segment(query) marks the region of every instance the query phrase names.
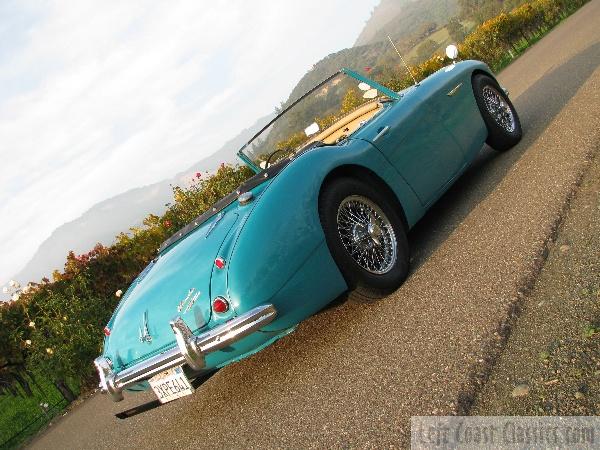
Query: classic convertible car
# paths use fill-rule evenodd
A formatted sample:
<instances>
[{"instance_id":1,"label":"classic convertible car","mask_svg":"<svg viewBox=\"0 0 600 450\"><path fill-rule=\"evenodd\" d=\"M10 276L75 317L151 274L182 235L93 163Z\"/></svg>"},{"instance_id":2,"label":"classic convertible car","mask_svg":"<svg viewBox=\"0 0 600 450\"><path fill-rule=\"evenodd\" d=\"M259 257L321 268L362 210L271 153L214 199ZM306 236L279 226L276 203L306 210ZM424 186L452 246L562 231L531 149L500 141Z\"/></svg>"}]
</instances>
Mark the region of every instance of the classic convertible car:
<instances>
[{"instance_id":1,"label":"classic convertible car","mask_svg":"<svg viewBox=\"0 0 600 450\"><path fill-rule=\"evenodd\" d=\"M255 353L293 330L296 325L348 290L368 300L396 290L407 276L409 261L408 231L457 179L486 143L500 152L516 145L522 134L518 116L507 95L484 63L466 60L449 65L404 91L396 92L354 71L342 69L290 104L240 150L238 156L257 174L162 244L158 255L128 288L105 329L104 353L95 361L102 389L119 402L124 392L152 388L162 403L192 393L191 380Z\"/></svg>"}]
</instances>

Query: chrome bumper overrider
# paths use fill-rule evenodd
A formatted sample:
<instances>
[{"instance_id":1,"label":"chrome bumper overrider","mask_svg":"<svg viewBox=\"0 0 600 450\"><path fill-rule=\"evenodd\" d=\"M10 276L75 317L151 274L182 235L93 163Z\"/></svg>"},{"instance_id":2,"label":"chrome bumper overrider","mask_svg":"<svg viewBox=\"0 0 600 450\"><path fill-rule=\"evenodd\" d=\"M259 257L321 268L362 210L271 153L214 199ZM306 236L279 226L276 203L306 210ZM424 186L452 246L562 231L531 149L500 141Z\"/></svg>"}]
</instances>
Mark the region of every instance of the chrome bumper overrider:
<instances>
[{"instance_id":1,"label":"chrome bumper overrider","mask_svg":"<svg viewBox=\"0 0 600 450\"><path fill-rule=\"evenodd\" d=\"M150 358L115 374L110 359L103 357L98 357L94 362L100 376L100 387L103 393L109 393L114 401L121 401L123 397L123 389L127 387L149 379L155 375L168 369L186 364L194 370L200 370L205 367L204 356L227 346L235 342L270 323L276 317L276 310L273 305L265 305L254 308L246 313L208 331L197 336L193 335L191 330L180 317L170 322L171 327L175 335L177 347Z\"/></svg>"}]
</instances>

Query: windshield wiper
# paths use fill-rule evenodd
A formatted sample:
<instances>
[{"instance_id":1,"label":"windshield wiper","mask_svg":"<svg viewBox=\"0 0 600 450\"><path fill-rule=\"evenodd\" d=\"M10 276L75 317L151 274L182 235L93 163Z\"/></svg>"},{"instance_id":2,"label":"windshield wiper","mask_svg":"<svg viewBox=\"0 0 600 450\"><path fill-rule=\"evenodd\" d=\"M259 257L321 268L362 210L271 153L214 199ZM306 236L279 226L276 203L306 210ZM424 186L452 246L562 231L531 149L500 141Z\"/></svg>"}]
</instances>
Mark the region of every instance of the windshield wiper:
<instances>
[{"instance_id":1,"label":"windshield wiper","mask_svg":"<svg viewBox=\"0 0 600 450\"><path fill-rule=\"evenodd\" d=\"M320 140L316 140L308 144L297 151L295 151L288 147L289 148L278 149L269 154L269 155L265 162L265 168L270 167L270 162L273 156L280 152L290 152L290 157L302 151L306 151L315 148L331 145L333 144L327 144Z\"/></svg>"}]
</instances>

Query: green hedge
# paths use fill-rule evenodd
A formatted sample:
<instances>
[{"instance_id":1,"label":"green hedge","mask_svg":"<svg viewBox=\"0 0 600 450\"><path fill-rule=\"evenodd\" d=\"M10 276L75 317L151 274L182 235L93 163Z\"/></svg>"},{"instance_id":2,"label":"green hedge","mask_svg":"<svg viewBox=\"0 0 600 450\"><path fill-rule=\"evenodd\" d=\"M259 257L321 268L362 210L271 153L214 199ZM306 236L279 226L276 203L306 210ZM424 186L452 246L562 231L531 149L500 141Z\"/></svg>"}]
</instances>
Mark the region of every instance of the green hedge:
<instances>
[{"instance_id":1,"label":"green hedge","mask_svg":"<svg viewBox=\"0 0 600 450\"><path fill-rule=\"evenodd\" d=\"M55 272L52 281L46 279L20 292L19 300L0 306L0 379L12 380L11 373L16 370L34 372L39 370L54 375L57 380L76 379L83 385L91 385L96 381L92 361L101 351L103 336L102 330L119 300L115 294L119 290L124 291L137 275L155 255L160 244L175 231L209 208L213 203L235 189L253 173L245 167L233 167L222 165L213 176L198 173L190 188L173 187L174 200L162 217L151 215L145 219L143 226L118 235L114 244L108 248L99 244L87 254L79 255L69 253L63 272Z\"/></svg>"}]
</instances>

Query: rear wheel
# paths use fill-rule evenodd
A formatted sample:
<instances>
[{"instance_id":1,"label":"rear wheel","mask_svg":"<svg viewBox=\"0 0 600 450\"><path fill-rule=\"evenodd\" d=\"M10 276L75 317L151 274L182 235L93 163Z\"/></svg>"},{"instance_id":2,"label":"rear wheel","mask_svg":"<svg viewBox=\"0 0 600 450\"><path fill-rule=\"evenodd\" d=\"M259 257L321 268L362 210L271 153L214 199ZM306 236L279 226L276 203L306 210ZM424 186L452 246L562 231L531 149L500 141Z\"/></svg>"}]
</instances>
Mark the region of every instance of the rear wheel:
<instances>
[{"instance_id":1,"label":"rear wheel","mask_svg":"<svg viewBox=\"0 0 600 450\"><path fill-rule=\"evenodd\" d=\"M496 150L503 151L510 149L520 141L522 136L522 130L518 115L511 101L503 90L494 79L486 75L478 74L473 77L473 88L476 101L488 131L487 143Z\"/></svg>"},{"instance_id":2,"label":"rear wheel","mask_svg":"<svg viewBox=\"0 0 600 450\"><path fill-rule=\"evenodd\" d=\"M319 212L327 243L333 257L350 288L354 290L353 297L363 300L377 299L398 288L407 276L409 263L409 254L407 237L401 217L394 204L386 195L372 186L352 178L341 178L333 181L324 187L320 197Z\"/></svg>"}]
</instances>

